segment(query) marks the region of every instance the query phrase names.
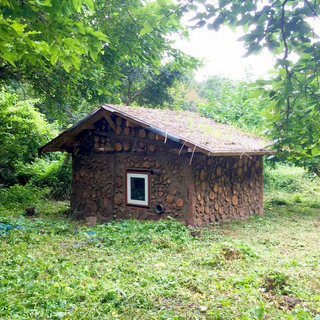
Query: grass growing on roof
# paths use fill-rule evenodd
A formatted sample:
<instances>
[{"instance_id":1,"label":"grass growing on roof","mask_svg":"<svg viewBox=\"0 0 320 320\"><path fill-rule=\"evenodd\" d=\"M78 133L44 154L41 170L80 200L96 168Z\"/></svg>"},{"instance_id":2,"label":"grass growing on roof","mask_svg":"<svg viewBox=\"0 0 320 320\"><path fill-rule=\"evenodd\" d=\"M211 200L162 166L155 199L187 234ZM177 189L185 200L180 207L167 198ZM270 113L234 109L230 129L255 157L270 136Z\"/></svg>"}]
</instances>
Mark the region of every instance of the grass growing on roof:
<instances>
[{"instance_id":1,"label":"grass growing on roof","mask_svg":"<svg viewBox=\"0 0 320 320\"><path fill-rule=\"evenodd\" d=\"M214 138L218 138L220 139L218 151L224 150L227 151L242 151L245 145L245 150L256 151L261 151L268 143L250 133L245 133L243 130L224 124L217 123L211 119L200 116L201 114L183 111L177 111L158 109L137 108L133 109L129 106L112 106L115 108L134 117L141 119L145 122L162 130L180 137L194 144L206 146L212 150L216 150L216 142Z\"/></svg>"}]
</instances>

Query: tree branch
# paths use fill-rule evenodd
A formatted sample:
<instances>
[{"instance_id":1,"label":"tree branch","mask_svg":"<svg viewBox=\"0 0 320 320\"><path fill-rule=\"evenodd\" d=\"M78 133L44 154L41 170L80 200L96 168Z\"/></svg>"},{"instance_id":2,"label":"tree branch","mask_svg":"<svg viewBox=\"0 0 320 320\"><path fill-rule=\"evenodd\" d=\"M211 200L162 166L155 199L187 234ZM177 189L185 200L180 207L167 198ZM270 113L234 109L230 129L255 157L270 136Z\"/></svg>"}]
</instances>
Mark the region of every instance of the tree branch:
<instances>
[{"instance_id":1,"label":"tree branch","mask_svg":"<svg viewBox=\"0 0 320 320\"><path fill-rule=\"evenodd\" d=\"M129 80L128 83L127 98L126 105L129 105L131 102L131 92L130 94L132 82L133 81Z\"/></svg>"},{"instance_id":2,"label":"tree branch","mask_svg":"<svg viewBox=\"0 0 320 320\"><path fill-rule=\"evenodd\" d=\"M315 65L316 77L318 86L318 90L320 88L319 83L318 67L317 60L317 55L315 47L315 46L314 42L312 45L314 53L314 61ZM313 34L313 39L315 39L315 30L314 32L315 24L315 19L316 13L314 13L313 30L312 28Z\"/></svg>"},{"instance_id":3,"label":"tree branch","mask_svg":"<svg viewBox=\"0 0 320 320\"><path fill-rule=\"evenodd\" d=\"M192 0L188 0L186 4L182 5L174 11L169 13L165 16L158 20L158 22L159 22L167 18L173 14L176 14L177 13L186 7L191 3L192 3Z\"/></svg>"},{"instance_id":4,"label":"tree branch","mask_svg":"<svg viewBox=\"0 0 320 320\"><path fill-rule=\"evenodd\" d=\"M182 5L175 10L169 13L158 20L157 19L157 23L161 22L162 20L166 19L172 15L177 13L189 5L194 0L188 0L186 4ZM138 24L132 16L129 10L127 8L126 10L127 12L132 21L140 28L142 28L142 26ZM150 35L149 37L151 38Z\"/></svg>"},{"instance_id":5,"label":"tree branch","mask_svg":"<svg viewBox=\"0 0 320 320\"><path fill-rule=\"evenodd\" d=\"M315 16L320 19L320 18L316 11L315 10L310 4L307 0L304 1L309 8L310 8L314 15Z\"/></svg>"},{"instance_id":6,"label":"tree branch","mask_svg":"<svg viewBox=\"0 0 320 320\"><path fill-rule=\"evenodd\" d=\"M136 92L131 96L131 100L133 100L137 97L139 96L146 91L146 87L142 88L144 89L139 90Z\"/></svg>"},{"instance_id":7,"label":"tree branch","mask_svg":"<svg viewBox=\"0 0 320 320\"><path fill-rule=\"evenodd\" d=\"M288 51L289 53L287 41L285 34L285 29L284 31L285 25L285 6L288 1L289 0L286 0L282 3L281 8L281 31L283 42L284 42L285 50L284 60L287 60L288 56ZM289 118L291 109L290 106L290 97L289 95L286 99L286 109L287 107L286 114L286 123L287 123ZM290 72L287 64L285 64L285 67L287 75L288 80L290 83L291 78L291 74Z\"/></svg>"},{"instance_id":8,"label":"tree branch","mask_svg":"<svg viewBox=\"0 0 320 320\"><path fill-rule=\"evenodd\" d=\"M289 53L287 41L285 34L284 25L285 27L285 6L288 1L289 0L286 0L282 3L281 8L281 33L285 48L285 52L284 59L287 60L288 56L288 51ZM286 70L288 74L288 68L286 65Z\"/></svg>"},{"instance_id":9,"label":"tree branch","mask_svg":"<svg viewBox=\"0 0 320 320\"><path fill-rule=\"evenodd\" d=\"M314 167L314 171L318 176L320 179L320 171L318 167Z\"/></svg>"}]
</instances>

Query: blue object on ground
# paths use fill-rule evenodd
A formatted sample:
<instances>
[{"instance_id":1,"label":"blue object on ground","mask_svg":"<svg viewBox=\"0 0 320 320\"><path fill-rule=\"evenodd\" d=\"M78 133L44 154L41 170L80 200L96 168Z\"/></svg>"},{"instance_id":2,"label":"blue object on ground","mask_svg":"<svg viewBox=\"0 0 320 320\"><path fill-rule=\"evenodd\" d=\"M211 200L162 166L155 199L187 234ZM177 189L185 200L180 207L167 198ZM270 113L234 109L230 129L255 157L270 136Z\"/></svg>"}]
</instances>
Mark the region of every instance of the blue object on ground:
<instances>
[{"instance_id":1,"label":"blue object on ground","mask_svg":"<svg viewBox=\"0 0 320 320\"><path fill-rule=\"evenodd\" d=\"M5 234L7 234L8 231L14 229L21 229L21 226L17 225L16 226L3 223L0 222L0 235Z\"/></svg>"}]
</instances>

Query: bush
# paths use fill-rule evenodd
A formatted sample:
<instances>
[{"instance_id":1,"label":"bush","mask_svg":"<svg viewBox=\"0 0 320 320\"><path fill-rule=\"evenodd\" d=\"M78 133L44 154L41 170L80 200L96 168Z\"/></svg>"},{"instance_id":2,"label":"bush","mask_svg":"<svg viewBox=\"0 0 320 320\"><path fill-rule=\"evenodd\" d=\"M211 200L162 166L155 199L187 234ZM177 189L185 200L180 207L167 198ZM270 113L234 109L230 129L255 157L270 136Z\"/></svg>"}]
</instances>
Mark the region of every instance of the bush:
<instances>
[{"instance_id":1,"label":"bush","mask_svg":"<svg viewBox=\"0 0 320 320\"><path fill-rule=\"evenodd\" d=\"M205 116L213 119L218 122L234 125L244 129L258 133L263 129L263 120L261 115L269 103L268 99L265 99L254 97L254 93L255 89L248 83L244 81L236 82L229 80L221 80L223 81L219 86L219 91L209 90L206 91L206 98L209 102L205 104L201 103L197 106L200 113Z\"/></svg>"},{"instance_id":2,"label":"bush","mask_svg":"<svg viewBox=\"0 0 320 320\"><path fill-rule=\"evenodd\" d=\"M284 165L279 165L275 168L271 168L267 165L264 166L264 182L266 199L268 204L273 205L294 205L292 204L302 203L306 205L319 205L320 179L312 175L304 169L299 167Z\"/></svg>"},{"instance_id":3,"label":"bush","mask_svg":"<svg viewBox=\"0 0 320 320\"><path fill-rule=\"evenodd\" d=\"M17 96L6 92L0 91L0 143L1 147L0 170L0 183L8 186L18 182L24 184L28 182L22 177L18 178L21 167L34 161L38 155L38 149L52 138L56 133L54 126L48 123L44 115L39 112L35 106L38 100L32 100L18 101Z\"/></svg>"},{"instance_id":4,"label":"bush","mask_svg":"<svg viewBox=\"0 0 320 320\"><path fill-rule=\"evenodd\" d=\"M22 208L23 207L34 206L44 195L49 190L41 188L28 184L24 186L17 184L10 187L0 189L0 209L4 211L4 208L10 209L14 209L18 207Z\"/></svg>"},{"instance_id":5,"label":"bush","mask_svg":"<svg viewBox=\"0 0 320 320\"><path fill-rule=\"evenodd\" d=\"M290 192L301 191L302 183L302 176L304 170L300 168L292 167L281 165L275 169L271 169L266 166L264 172L264 183L266 187L270 189L283 190Z\"/></svg>"},{"instance_id":6,"label":"bush","mask_svg":"<svg viewBox=\"0 0 320 320\"><path fill-rule=\"evenodd\" d=\"M35 186L40 187L46 187L50 188L49 196L55 199L65 199L69 197L70 189L71 185L72 169L72 164L70 160L67 164L64 164L64 158L60 156L60 160L50 162L46 160L37 161L34 165L36 167L34 171L34 176L30 179L30 183Z\"/></svg>"}]
</instances>

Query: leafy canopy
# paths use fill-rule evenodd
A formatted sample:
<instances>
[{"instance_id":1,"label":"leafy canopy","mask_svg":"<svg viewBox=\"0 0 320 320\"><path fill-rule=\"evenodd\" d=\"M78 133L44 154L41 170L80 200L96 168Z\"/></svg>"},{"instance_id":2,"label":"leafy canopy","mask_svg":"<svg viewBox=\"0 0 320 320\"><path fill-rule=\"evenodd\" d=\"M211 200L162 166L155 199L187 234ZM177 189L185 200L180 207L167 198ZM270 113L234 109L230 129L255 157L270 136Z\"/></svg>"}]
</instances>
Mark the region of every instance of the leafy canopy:
<instances>
[{"instance_id":1,"label":"leafy canopy","mask_svg":"<svg viewBox=\"0 0 320 320\"><path fill-rule=\"evenodd\" d=\"M252 86L252 83L244 81L234 81L222 78L214 77L207 80L199 85L199 90L202 95L206 97L208 103L198 103L199 111L207 117L213 118L215 121L234 125L252 132L259 133L264 129L265 122L264 120L263 113L270 104L269 99L257 97L254 96L255 90ZM209 85L214 85L211 90ZM202 88L207 88L204 93Z\"/></svg>"},{"instance_id":2,"label":"leafy canopy","mask_svg":"<svg viewBox=\"0 0 320 320\"><path fill-rule=\"evenodd\" d=\"M292 160L296 163L308 167L320 176L320 98L319 72L320 60L320 46L319 37L315 25L319 23L320 9L319 0L311 1L303 0L262 1L256 0L221 0L213 4L208 2L199 5L199 10L194 18L197 22L196 27L207 25L208 29L219 30L221 25L227 25L233 28L242 27L246 34L241 38L247 50L247 55L257 54L267 47L276 57L276 61L273 79L268 81L257 81L259 88L257 92L271 99L272 103L268 113L268 120L269 134L274 140L273 146L285 157Z\"/></svg>"},{"instance_id":3,"label":"leafy canopy","mask_svg":"<svg viewBox=\"0 0 320 320\"><path fill-rule=\"evenodd\" d=\"M15 67L19 66L50 67L46 64L54 65L59 61L64 69L68 71L73 68L80 70L81 55L89 55L94 60L96 60L99 52L102 48L102 41L108 41L108 37L100 31L93 28L90 24L90 19L94 11L94 5L92 0L87 0L81 1L76 0L70 1L48 0L40 1L23 1L14 0L10 1L1 1L1 22L0 45L1 67L2 71L8 71L9 66Z\"/></svg>"},{"instance_id":4,"label":"leafy canopy","mask_svg":"<svg viewBox=\"0 0 320 320\"><path fill-rule=\"evenodd\" d=\"M174 32L186 37L187 32L180 22L183 13L188 3L174 3L167 1L113 0L109 1L99 0L66 0L20 1L0 1L1 14L0 19L1 26L0 41L0 84L26 86L32 89L34 96L44 98L45 108L57 117L61 116L61 111L74 108L85 102L95 105L105 102L121 102L121 89L124 76L123 67L132 67L143 68L147 66L156 74L160 73L159 69L164 58L172 62L174 68L182 72L187 69L196 67L197 62L173 47L167 36Z\"/></svg>"},{"instance_id":5,"label":"leafy canopy","mask_svg":"<svg viewBox=\"0 0 320 320\"><path fill-rule=\"evenodd\" d=\"M176 68L170 62L165 65L161 65L157 70L157 73L149 66L138 68L140 67L124 67L122 71L124 74L122 81L122 85L121 89L122 99L127 105L131 105L132 103L136 103L140 106L156 107L164 108L170 106L174 103L175 98L170 89L180 88L182 82L187 78L188 72L187 68L181 71Z\"/></svg>"}]
</instances>

